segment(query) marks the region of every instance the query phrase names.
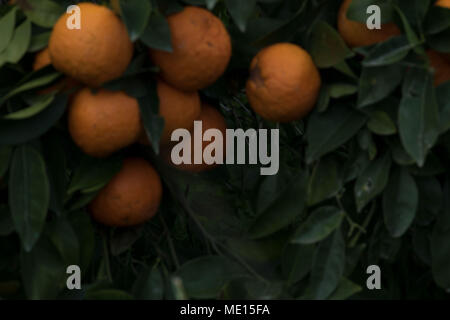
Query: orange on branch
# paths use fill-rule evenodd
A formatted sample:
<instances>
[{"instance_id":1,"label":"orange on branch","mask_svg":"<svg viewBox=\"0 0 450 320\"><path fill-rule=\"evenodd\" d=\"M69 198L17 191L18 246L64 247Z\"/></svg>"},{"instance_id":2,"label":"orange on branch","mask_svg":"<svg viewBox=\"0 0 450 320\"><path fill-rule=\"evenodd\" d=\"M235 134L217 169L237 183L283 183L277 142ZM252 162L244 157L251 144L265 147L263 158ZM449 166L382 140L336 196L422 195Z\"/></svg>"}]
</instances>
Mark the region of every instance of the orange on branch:
<instances>
[{"instance_id":1,"label":"orange on branch","mask_svg":"<svg viewBox=\"0 0 450 320\"><path fill-rule=\"evenodd\" d=\"M166 82L181 90L188 91L194 91L202 89L214 83L224 72L229 62L231 55L231 42L230 37L225 27L221 21L209 11L198 7L188 6L183 11L173 14L168 17L168 22L170 27L173 52L167 52L150 48L150 55L153 61L161 70L161 75Z\"/></svg>"},{"instance_id":2,"label":"orange on branch","mask_svg":"<svg viewBox=\"0 0 450 320\"><path fill-rule=\"evenodd\" d=\"M81 11L81 29L69 29L66 24L70 14L65 14L55 23L49 42L49 50L52 63L56 69L77 80L91 86L99 86L122 75L131 61L133 53L133 45L128 36L126 27L113 11L103 6L85 2L78 4Z\"/></svg>"},{"instance_id":3,"label":"orange on branch","mask_svg":"<svg viewBox=\"0 0 450 320\"><path fill-rule=\"evenodd\" d=\"M268 47L259 52L253 60L250 69L250 77L247 82L246 88L249 102L254 111L262 117L268 120L279 122L286 122L298 120L307 115L313 108L318 98L321 82L320 74L311 57L306 51L296 45L288 43L280 43Z\"/></svg>"},{"instance_id":4,"label":"orange on branch","mask_svg":"<svg viewBox=\"0 0 450 320\"><path fill-rule=\"evenodd\" d=\"M139 225L151 219L156 213L159 207L162 196L162 185L159 175L149 163L143 159L137 158L129 158L124 160L123 167L99 193L89 206L90 211L94 220L107 226L124 227Z\"/></svg>"},{"instance_id":5,"label":"orange on branch","mask_svg":"<svg viewBox=\"0 0 450 320\"><path fill-rule=\"evenodd\" d=\"M137 101L123 92L115 92L104 90L100 90L94 93L88 87L75 94L69 108L68 120L69 130L73 140L85 153L94 157L105 157L121 149L134 143L138 138L142 130L139 107Z\"/></svg>"}]
</instances>

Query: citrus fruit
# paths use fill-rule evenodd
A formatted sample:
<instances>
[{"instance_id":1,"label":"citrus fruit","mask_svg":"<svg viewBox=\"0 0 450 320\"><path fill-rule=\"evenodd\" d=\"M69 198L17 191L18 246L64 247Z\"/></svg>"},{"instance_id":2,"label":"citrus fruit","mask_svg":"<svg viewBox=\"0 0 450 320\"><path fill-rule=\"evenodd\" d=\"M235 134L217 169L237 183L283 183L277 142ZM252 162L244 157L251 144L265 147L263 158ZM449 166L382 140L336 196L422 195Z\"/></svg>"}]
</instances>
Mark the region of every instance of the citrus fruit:
<instances>
[{"instance_id":1,"label":"citrus fruit","mask_svg":"<svg viewBox=\"0 0 450 320\"><path fill-rule=\"evenodd\" d=\"M33 66L33 71L35 71L45 67L51 64L51 60L48 48L45 48L36 54L34 59Z\"/></svg>"},{"instance_id":2,"label":"citrus fruit","mask_svg":"<svg viewBox=\"0 0 450 320\"><path fill-rule=\"evenodd\" d=\"M202 122L202 127L203 133L209 129L218 129L222 133L224 140L224 151L223 149L224 160L225 162L225 139L227 126L224 118L222 114L215 108L203 102L201 113L197 120ZM194 164L194 144L195 144L193 132L191 130L191 164L184 164L176 165L172 162L171 158L171 154L174 144L162 148L161 153L162 157L171 165L175 167L180 170L191 172L200 172L208 170L215 168L217 164L205 164L203 160L201 164ZM202 155L205 148L214 141L202 141Z\"/></svg>"},{"instance_id":3,"label":"citrus fruit","mask_svg":"<svg viewBox=\"0 0 450 320\"><path fill-rule=\"evenodd\" d=\"M437 86L444 83L448 81L450 81L450 61L442 54L433 50L428 50L427 52L428 58L429 56L430 63L434 70L435 71L434 76L434 85Z\"/></svg>"},{"instance_id":4,"label":"citrus fruit","mask_svg":"<svg viewBox=\"0 0 450 320\"><path fill-rule=\"evenodd\" d=\"M95 93L88 88L84 88L74 96L70 104L69 109L68 120L69 130L73 140L85 153L94 157L105 157L135 142L138 138L141 132L142 128L140 120L140 113L138 103L135 99L120 91L115 92L104 90L100 90Z\"/></svg>"},{"instance_id":5,"label":"citrus fruit","mask_svg":"<svg viewBox=\"0 0 450 320\"><path fill-rule=\"evenodd\" d=\"M171 140L171 135L174 130L181 128L191 130L195 119L197 119L201 111L201 102L198 94L196 91L190 92L181 91L171 86L162 80L157 80L157 90L159 101L159 114L164 120L164 127L160 143L162 145L169 144ZM149 143L145 136L144 140L141 139L141 143L147 144Z\"/></svg>"},{"instance_id":6,"label":"citrus fruit","mask_svg":"<svg viewBox=\"0 0 450 320\"><path fill-rule=\"evenodd\" d=\"M441 7L448 8L450 9L450 0L439 0L434 4Z\"/></svg>"},{"instance_id":7,"label":"citrus fruit","mask_svg":"<svg viewBox=\"0 0 450 320\"><path fill-rule=\"evenodd\" d=\"M202 89L214 83L224 72L229 62L231 55L231 41L228 33L221 20L205 9L189 6L180 12L173 14L168 17L168 22L170 27L173 52L150 49L150 55L153 61L161 70L161 75L166 82L181 90L190 91L194 91Z\"/></svg>"},{"instance_id":8,"label":"citrus fruit","mask_svg":"<svg viewBox=\"0 0 450 320\"><path fill-rule=\"evenodd\" d=\"M344 0L340 8L338 15L338 21L337 23L339 32L346 43L351 47L356 47L367 46L382 42L394 36L401 34L400 29L393 23L382 24L381 29L375 29L371 30L367 28L366 24L350 20L347 17L347 11L353 0Z\"/></svg>"},{"instance_id":9,"label":"citrus fruit","mask_svg":"<svg viewBox=\"0 0 450 320\"><path fill-rule=\"evenodd\" d=\"M309 113L314 106L317 100L321 83L320 75L310 55L304 50L297 45L286 43L280 43L268 47L259 52L251 63L250 72L250 77L247 82L246 88L249 102L254 111L262 117L268 120L280 122L286 122L300 119Z\"/></svg>"},{"instance_id":10,"label":"citrus fruit","mask_svg":"<svg viewBox=\"0 0 450 320\"><path fill-rule=\"evenodd\" d=\"M146 160L139 158L129 158L124 160L122 168L102 190L98 194L89 207L92 217L98 222L108 226L122 227L139 225L152 218L157 212L162 196L162 186L160 178L158 174L152 166Z\"/></svg>"},{"instance_id":11,"label":"citrus fruit","mask_svg":"<svg viewBox=\"0 0 450 320\"><path fill-rule=\"evenodd\" d=\"M65 14L59 18L54 27L49 42L49 50L52 63L56 69L77 80L91 86L97 86L121 76L126 69L132 58L133 52L133 45L128 36L125 26L113 11L103 6L90 3L80 3L81 17L81 29L68 29L65 22L71 15Z\"/></svg>"}]
</instances>

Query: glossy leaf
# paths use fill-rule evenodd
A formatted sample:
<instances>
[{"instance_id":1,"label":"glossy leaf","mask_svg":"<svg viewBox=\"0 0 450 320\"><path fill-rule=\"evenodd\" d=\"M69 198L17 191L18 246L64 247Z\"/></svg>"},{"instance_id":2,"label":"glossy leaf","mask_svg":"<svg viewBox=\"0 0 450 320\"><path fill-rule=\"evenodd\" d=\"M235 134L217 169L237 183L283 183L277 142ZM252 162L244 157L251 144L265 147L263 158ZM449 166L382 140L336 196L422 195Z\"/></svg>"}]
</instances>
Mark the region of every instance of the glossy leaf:
<instances>
[{"instance_id":1,"label":"glossy leaf","mask_svg":"<svg viewBox=\"0 0 450 320\"><path fill-rule=\"evenodd\" d=\"M308 145L306 151L306 160L309 164L322 156L334 150L350 139L364 125L366 120L365 116L347 106L337 105L325 112L318 114L316 113L312 115L309 121L306 134L307 136Z\"/></svg>"},{"instance_id":2,"label":"glossy leaf","mask_svg":"<svg viewBox=\"0 0 450 320\"><path fill-rule=\"evenodd\" d=\"M410 70L405 80L403 87L403 97L399 109L398 121L399 123L399 131L402 142L405 149L416 162L419 166L423 166L428 152L434 145L439 134L439 128L438 109L433 89L431 76L425 71L421 70Z\"/></svg>"},{"instance_id":3,"label":"glossy leaf","mask_svg":"<svg viewBox=\"0 0 450 320\"><path fill-rule=\"evenodd\" d=\"M340 230L338 229L326 239L320 243L315 253L313 261L310 283L312 295L313 299L324 299L330 296L331 293L338 287L345 268L345 243Z\"/></svg>"},{"instance_id":4,"label":"glossy leaf","mask_svg":"<svg viewBox=\"0 0 450 320\"><path fill-rule=\"evenodd\" d=\"M21 238L23 247L26 251L30 251L39 238L44 226L46 216L49 203L49 183L46 173L45 164L40 153L33 148L25 145L15 149L11 163L9 201L15 227Z\"/></svg>"},{"instance_id":5,"label":"glossy leaf","mask_svg":"<svg viewBox=\"0 0 450 320\"><path fill-rule=\"evenodd\" d=\"M358 212L360 212L371 200L382 192L387 185L391 163L391 159L389 154L386 154L382 157L377 159L370 164L362 173L358 178L355 184L354 189L354 193Z\"/></svg>"},{"instance_id":6,"label":"glossy leaf","mask_svg":"<svg viewBox=\"0 0 450 320\"><path fill-rule=\"evenodd\" d=\"M119 0L121 15L127 28L131 41L134 41L138 39L144 31L148 23L151 11L151 3L147 0L125 0L127 1Z\"/></svg>"},{"instance_id":7,"label":"glossy leaf","mask_svg":"<svg viewBox=\"0 0 450 320\"><path fill-rule=\"evenodd\" d=\"M403 235L414 220L418 207L418 190L414 180L409 174L407 170L403 168L394 169L389 181L389 182L383 195L383 211L385 224L392 237L399 237Z\"/></svg>"},{"instance_id":8,"label":"glossy leaf","mask_svg":"<svg viewBox=\"0 0 450 320\"><path fill-rule=\"evenodd\" d=\"M301 244L305 245L308 244L312 244L320 241L324 239L328 236L340 226L344 213L340 209L333 207L329 206L325 206L319 208L311 213L307 220L298 228L291 240L291 243Z\"/></svg>"}]
</instances>

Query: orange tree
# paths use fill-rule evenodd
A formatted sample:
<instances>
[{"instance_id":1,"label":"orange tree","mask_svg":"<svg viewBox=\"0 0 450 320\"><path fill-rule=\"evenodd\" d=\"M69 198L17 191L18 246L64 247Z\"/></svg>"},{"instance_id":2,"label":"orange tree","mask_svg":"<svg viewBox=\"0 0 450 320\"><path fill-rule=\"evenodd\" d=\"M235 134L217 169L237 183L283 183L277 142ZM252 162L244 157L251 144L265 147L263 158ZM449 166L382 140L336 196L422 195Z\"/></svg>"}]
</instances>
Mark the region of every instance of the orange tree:
<instances>
[{"instance_id":1,"label":"orange tree","mask_svg":"<svg viewBox=\"0 0 450 320\"><path fill-rule=\"evenodd\" d=\"M450 19L449 0L366 0L340 1L318 0L131 0L81 2L81 30L67 30L65 10L74 1L20 0L1 2L0 21L0 298L91 299L267 298L272 299L447 298L450 285ZM170 163L170 131L180 127L191 130L193 119L203 119L208 128L264 128L280 130L280 171L274 176L260 176L260 165L178 166ZM66 289L66 267L77 264L81 269L82 290ZM368 30L366 8L374 3L381 7L382 30ZM381 269L382 290L366 289L367 266L378 265Z\"/></svg>"}]
</instances>

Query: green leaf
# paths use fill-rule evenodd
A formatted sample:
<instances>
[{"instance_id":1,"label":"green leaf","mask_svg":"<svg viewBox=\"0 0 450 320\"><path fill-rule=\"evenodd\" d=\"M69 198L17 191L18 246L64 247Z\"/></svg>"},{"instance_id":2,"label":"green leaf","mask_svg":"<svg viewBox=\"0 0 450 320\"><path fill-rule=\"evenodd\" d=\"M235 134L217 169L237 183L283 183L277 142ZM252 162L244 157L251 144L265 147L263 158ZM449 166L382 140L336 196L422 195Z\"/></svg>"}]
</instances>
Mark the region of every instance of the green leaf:
<instances>
[{"instance_id":1,"label":"green leaf","mask_svg":"<svg viewBox=\"0 0 450 320\"><path fill-rule=\"evenodd\" d=\"M121 15L127 28L130 38L133 42L139 38L144 31L148 23L151 11L151 3L147 0L125 0L127 1L120 0L119 3L120 5Z\"/></svg>"},{"instance_id":2,"label":"green leaf","mask_svg":"<svg viewBox=\"0 0 450 320\"><path fill-rule=\"evenodd\" d=\"M294 35L290 30L297 30L302 27L302 25L304 22L304 16L303 14L307 8L307 2L302 2L299 8L288 21L276 21L276 28L274 29L271 28L270 32L266 33L266 34L250 44L256 48L262 48L275 43L283 42L288 42L292 39ZM259 30L264 27L267 27L267 20L259 20L262 21L262 25L257 28ZM253 19L249 21L258 21L257 19L253 20Z\"/></svg>"},{"instance_id":3,"label":"green leaf","mask_svg":"<svg viewBox=\"0 0 450 320\"><path fill-rule=\"evenodd\" d=\"M319 113L326 111L326 110L328 107L331 99L329 90L329 86L325 84L324 83L321 87L317 104L317 106L316 108Z\"/></svg>"},{"instance_id":4,"label":"green leaf","mask_svg":"<svg viewBox=\"0 0 450 320\"><path fill-rule=\"evenodd\" d=\"M8 120L0 119L0 145L10 145L23 143L36 138L48 131L63 115L66 108L68 97L65 95L58 95L49 107L48 107L36 115L32 117L20 120Z\"/></svg>"},{"instance_id":5,"label":"green leaf","mask_svg":"<svg viewBox=\"0 0 450 320\"><path fill-rule=\"evenodd\" d=\"M354 55L352 51L347 46L337 31L324 21L319 20L315 25L312 31L311 38L310 52L316 65L320 68L328 68L337 65L346 59Z\"/></svg>"},{"instance_id":6,"label":"green leaf","mask_svg":"<svg viewBox=\"0 0 450 320\"><path fill-rule=\"evenodd\" d=\"M164 282L160 270L156 268L150 269L146 268L139 274L134 284L133 289L133 294L136 299L141 300L159 300L163 299L164 295Z\"/></svg>"},{"instance_id":7,"label":"green leaf","mask_svg":"<svg viewBox=\"0 0 450 320\"><path fill-rule=\"evenodd\" d=\"M377 67L363 67L363 68L359 84L358 108L363 108L376 103L382 100L391 94L401 82L403 78L403 66L397 64L392 65Z\"/></svg>"},{"instance_id":8,"label":"green leaf","mask_svg":"<svg viewBox=\"0 0 450 320\"><path fill-rule=\"evenodd\" d=\"M415 162L410 156L404 149L399 139L400 138L394 137L396 138L392 140L388 140L388 142L392 155L394 161L398 164L403 166L404 165L411 165L415 163Z\"/></svg>"},{"instance_id":9,"label":"green leaf","mask_svg":"<svg viewBox=\"0 0 450 320\"><path fill-rule=\"evenodd\" d=\"M246 32L247 22L253 12L256 5L257 0L248 0L244 1L240 0L225 0L225 4L233 19L241 32Z\"/></svg>"},{"instance_id":10,"label":"green leaf","mask_svg":"<svg viewBox=\"0 0 450 320\"><path fill-rule=\"evenodd\" d=\"M269 207L273 205L294 182L293 176L297 176L297 173L293 172L288 166L281 162L279 170L276 175L264 176L260 182L258 186L257 194L254 201L254 205L256 213L260 215L269 209Z\"/></svg>"},{"instance_id":11,"label":"green leaf","mask_svg":"<svg viewBox=\"0 0 450 320\"><path fill-rule=\"evenodd\" d=\"M4 51L7 47L11 40L14 32L16 13L17 6L13 8L5 15L0 19L0 30L2 30L1 34L0 35L0 53Z\"/></svg>"},{"instance_id":12,"label":"green leaf","mask_svg":"<svg viewBox=\"0 0 450 320\"><path fill-rule=\"evenodd\" d=\"M311 163L329 152L334 150L346 142L357 133L360 128L365 124L366 118L365 116L349 107L341 105L336 105L329 109L325 112L321 113L315 113L310 117L306 133L308 144L306 151L306 159L307 163Z\"/></svg>"},{"instance_id":13,"label":"green leaf","mask_svg":"<svg viewBox=\"0 0 450 320\"><path fill-rule=\"evenodd\" d=\"M307 192L307 199L308 206L312 206L319 203L324 200L329 198L335 196L342 187L342 183L340 175L338 171L338 164L336 159L332 157L323 157L319 162L314 168L309 180Z\"/></svg>"},{"instance_id":14,"label":"green leaf","mask_svg":"<svg viewBox=\"0 0 450 320\"><path fill-rule=\"evenodd\" d=\"M450 27L450 12L448 8L444 8L439 6L433 6L429 8L429 10L425 24L425 28L428 34L436 34L440 32L444 31Z\"/></svg>"},{"instance_id":15,"label":"green leaf","mask_svg":"<svg viewBox=\"0 0 450 320\"><path fill-rule=\"evenodd\" d=\"M40 50L42 50L47 47L51 34L51 32L44 32L37 34L33 34L31 38L30 43L28 50L28 52L36 52Z\"/></svg>"},{"instance_id":16,"label":"green leaf","mask_svg":"<svg viewBox=\"0 0 450 320\"><path fill-rule=\"evenodd\" d=\"M338 286L344 272L345 264L345 243L339 228L331 235L328 238L321 242L316 250L313 261L310 282L311 291L313 299L326 299Z\"/></svg>"},{"instance_id":17,"label":"green leaf","mask_svg":"<svg viewBox=\"0 0 450 320\"><path fill-rule=\"evenodd\" d=\"M400 237L407 231L414 219L418 208L418 190L414 180L404 167L394 170L389 180L389 182L383 195L383 209L385 225L392 237Z\"/></svg>"},{"instance_id":18,"label":"green leaf","mask_svg":"<svg viewBox=\"0 0 450 320\"><path fill-rule=\"evenodd\" d=\"M331 300L345 300L349 298L362 290L362 287L358 285L346 278L342 278L337 288L331 295L328 299Z\"/></svg>"},{"instance_id":19,"label":"green leaf","mask_svg":"<svg viewBox=\"0 0 450 320\"><path fill-rule=\"evenodd\" d=\"M64 203L66 199L66 194L68 182L67 169L68 156L65 147L68 142L69 138L63 137L56 130L54 133L47 135L43 141L43 153L47 168L47 172L50 184L50 204L49 206L50 210L56 213L60 216L62 215L64 208Z\"/></svg>"},{"instance_id":20,"label":"green leaf","mask_svg":"<svg viewBox=\"0 0 450 320\"><path fill-rule=\"evenodd\" d=\"M44 162L40 153L30 146L25 145L19 147L14 151L11 165L9 187L9 202L15 227L22 241L23 246L26 251L30 251L39 238L44 226L49 202L49 185Z\"/></svg>"},{"instance_id":21,"label":"green leaf","mask_svg":"<svg viewBox=\"0 0 450 320\"><path fill-rule=\"evenodd\" d=\"M370 51L369 55L364 59L363 64L364 67L376 67L390 65L399 61L406 57L409 52L413 47L413 46L408 40L406 36L396 36L398 37L393 37L384 42L377 45L374 49Z\"/></svg>"},{"instance_id":22,"label":"green leaf","mask_svg":"<svg viewBox=\"0 0 450 320\"><path fill-rule=\"evenodd\" d=\"M85 155L81 160L79 165L75 171L72 179L68 188L68 194L72 194L78 191L86 193L92 192L100 189L106 185L120 170L122 166L122 161L121 157L117 156L104 159L93 158Z\"/></svg>"},{"instance_id":23,"label":"green leaf","mask_svg":"<svg viewBox=\"0 0 450 320\"><path fill-rule=\"evenodd\" d=\"M428 151L432 148L436 141L439 134L439 126L438 109L433 87L431 75L425 70L415 69L411 69L408 73L403 86L403 95L399 109L399 131L402 142L405 149L420 167L424 165Z\"/></svg>"},{"instance_id":24,"label":"green leaf","mask_svg":"<svg viewBox=\"0 0 450 320\"><path fill-rule=\"evenodd\" d=\"M183 287L190 298L201 299L206 299L218 297L219 293L234 275L231 271L231 263L223 257L219 256L203 256L190 261L181 266L176 275L181 278Z\"/></svg>"},{"instance_id":25,"label":"green leaf","mask_svg":"<svg viewBox=\"0 0 450 320\"><path fill-rule=\"evenodd\" d=\"M26 294L28 298L34 300L51 299L55 299L58 293L63 287L65 284L67 265L63 262L56 249L46 237L39 240L39 241L30 252L21 251L20 258L21 272Z\"/></svg>"},{"instance_id":26,"label":"green leaf","mask_svg":"<svg viewBox=\"0 0 450 320\"><path fill-rule=\"evenodd\" d=\"M377 159L370 164L362 173L358 178L356 182L354 187L354 191L356 202L358 213L374 198L383 191L386 186L388 181L390 168L391 164L391 158L388 152L385 155Z\"/></svg>"},{"instance_id":27,"label":"green leaf","mask_svg":"<svg viewBox=\"0 0 450 320\"><path fill-rule=\"evenodd\" d=\"M310 272L314 253L315 245L304 245L290 244L285 247L282 259L282 272L284 277L289 285L292 285L303 279L306 275Z\"/></svg>"},{"instance_id":28,"label":"green leaf","mask_svg":"<svg viewBox=\"0 0 450 320\"><path fill-rule=\"evenodd\" d=\"M12 38L6 49L0 53L0 66L7 62L12 63L17 63L24 56L27 51L28 47L30 43L31 35L31 23L29 20L25 20L22 24L18 26L15 30Z\"/></svg>"},{"instance_id":29,"label":"green leaf","mask_svg":"<svg viewBox=\"0 0 450 320\"><path fill-rule=\"evenodd\" d=\"M145 29L141 35L141 39L144 44L151 48L165 51L169 52L173 51L172 47L171 38L171 31L167 20L159 11L155 11L151 16Z\"/></svg>"},{"instance_id":30,"label":"green leaf","mask_svg":"<svg viewBox=\"0 0 450 320\"><path fill-rule=\"evenodd\" d=\"M421 225L428 225L435 220L442 208L443 201L444 197L440 183L435 177L430 177L420 178L416 177L415 179L419 192L419 208L416 219L417 223Z\"/></svg>"},{"instance_id":31,"label":"green leaf","mask_svg":"<svg viewBox=\"0 0 450 320\"><path fill-rule=\"evenodd\" d=\"M47 234L50 239L67 265L79 265L79 255L80 253L78 239L70 223L66 218L60 218L47 224L46 229Z\"/></svg>"},{"instance_id":32,"label":"green leaf","mask_svg":"<svg viewBox=\"0 0 450 320\"><path fill-rule=\"evenodd\" d=\"M296 217L300 216L303 212L305 201L306 177L304 173L302 173L293 179L293 184L282 194L280 198L259 216L256 221L249 230L250 237L254 239L261 238L274 233L278 231L292 223Z\"/></svg>"},{"instance_id":33,"label":"green leaf","mask_svg":"<svg viewBox=\"0 0 450 320\"><path fill-rule=\"evenodd\" d=\"M3 119L18 120L31 117L37 114L43 110L50 105L53 101L56 95L52 94L48 94L50 95L44 95L40 96L34 104L24 109L8 114L2 118L5 118Z\"/></svg>"},{"instance_id":34,"label":"green leaf","mask_svg":"<svg viewBox=\"0 0 450 320\"><path fill-rule=\"evenodd\" d=\"M46 28L51 28L56 22L59 18L64 12L64 8L60 5L53 1L47 0L34 0L30 2L31 7L32 6L30 10L25 10L25 15L35 24L41 27Z\"/></svg>"},{"instance_id":35,"label":"green leaf","mask_svg":"<svg viewBox=\"0 0 450 320\"><path fill-rule=\"evenodd\" d=\"M312 212L308 218L298 229L295 233L291 240L291 243L302 244L312 244L321 241L327 237L340 226L344 213L339 209L335 207L329 206L325 206L319 208Z\"/></svg>"},{"instance_id":36,"label":"green leaf","mask_svg":"<svg viewBox=\"0 0 450 320\"><path fill-rule=\"evenodd\" d=\"M159 114L159 98L157 92L155 83L149 83L148 86L149 88L148 95L138 99L142 121L144 128L153 149L156 154L159 154L159 147L161 135L163 131L164 127L164 120Z\"/></svg>"},{"instance_id":37,"label":"green leaf","mask_svg":"<svg viewBox=\"0 0 450 320\"><path fill-rule=\"evenodd\" d=\"M72 213L69 217L70 223L78 240L79 248L80 268L86 271L89 266L93 256L96 243L95 242L95 234L91 219L88 213L81 211Z\"/></svg>"},{"instance_id":38,"label":"green leaf","mask_svg":"<svg viewBox=\"0 0 450 320\"><path fill-rule=\"evenodd\" d=\"M355 94L358 90L358 88L354 85L349 84L345 83L334 83L329 86L329 91L330 97L337 99L347 96Z\"/></svg>"},{"instance_id":39,"label":"green leaf","mask_svg":"<svg viewBox=\"0 0 450 320\"><path fill-rule=\"evenodd\" d=\"M371 115L369 120L367 124L367 126L370 130L372 132L379 135L391 135L396 133L397 129L394 122L389 116L386 112L378 110L371 114Z\"/></svg>"},{"instance_id":40,"label":"green leaf","mask_svg":"<svg viewBox=\"0 0 450 320\"><path fill-rule=\"evenodd\" d=\"M52 82L62 75L59 73L52 73L47 75L37 78L25 83L14 89L0 99L0 105L1 105L6 101L16 95L23 92L34 89L39 87L44 86Z\"/></svg>"}]
</instances>

